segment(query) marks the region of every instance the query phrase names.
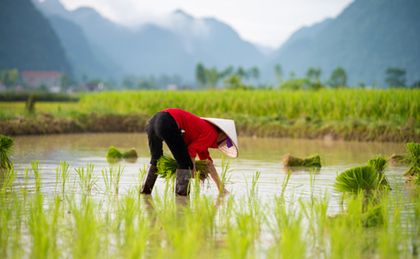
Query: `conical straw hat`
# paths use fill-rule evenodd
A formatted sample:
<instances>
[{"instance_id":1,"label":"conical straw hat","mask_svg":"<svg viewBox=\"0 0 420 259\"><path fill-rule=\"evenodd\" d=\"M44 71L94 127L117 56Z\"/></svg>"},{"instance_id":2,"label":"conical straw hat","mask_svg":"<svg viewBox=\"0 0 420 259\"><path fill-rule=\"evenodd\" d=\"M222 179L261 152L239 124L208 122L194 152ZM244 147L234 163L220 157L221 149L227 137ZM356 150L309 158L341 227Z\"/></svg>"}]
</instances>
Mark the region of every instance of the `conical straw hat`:
<instances>
[{"instance_id":1,"label":"conical straw hat","mask_svg":"<svg viewBox=\"0 0 420 259\"><path fill-rule=\"evenodd\" d=\"M238 143L236 129L234 121L229 119L211 118L206 118L202 117L202 119L207 121L218 128L227 135L228 139L224 140L223 142L219 144L218 148L224 153L228 156L234 158L238 157Z\"/></svg>"}]
</instances>

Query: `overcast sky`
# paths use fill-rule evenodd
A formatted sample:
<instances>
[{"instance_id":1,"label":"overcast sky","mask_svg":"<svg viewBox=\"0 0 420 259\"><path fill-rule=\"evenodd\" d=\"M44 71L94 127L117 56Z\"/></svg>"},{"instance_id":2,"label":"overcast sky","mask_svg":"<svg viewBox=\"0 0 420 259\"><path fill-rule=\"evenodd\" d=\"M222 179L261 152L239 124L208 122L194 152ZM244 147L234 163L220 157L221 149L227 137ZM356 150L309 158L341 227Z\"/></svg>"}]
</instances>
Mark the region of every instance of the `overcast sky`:
<instances>
[{"instance_id":1,"label":"overcast sky","mask_svg":"<svg viewBox=\"0 0 420 259\"><path fill-rule=\"evenodd\" d=\"M351 0L60 0L68 9L72 9L82 6L90 6L95 8L104 16L116 22L128 25L134 25L149 21L158 19L179 8L195 17L214 17L230 25L240 34L242 38L255 43L273 47L277 47L291 35L295 31L301 27L313 24L329 17L335 17L347 6L353 1Z\"/></svg>"}]
</instances>

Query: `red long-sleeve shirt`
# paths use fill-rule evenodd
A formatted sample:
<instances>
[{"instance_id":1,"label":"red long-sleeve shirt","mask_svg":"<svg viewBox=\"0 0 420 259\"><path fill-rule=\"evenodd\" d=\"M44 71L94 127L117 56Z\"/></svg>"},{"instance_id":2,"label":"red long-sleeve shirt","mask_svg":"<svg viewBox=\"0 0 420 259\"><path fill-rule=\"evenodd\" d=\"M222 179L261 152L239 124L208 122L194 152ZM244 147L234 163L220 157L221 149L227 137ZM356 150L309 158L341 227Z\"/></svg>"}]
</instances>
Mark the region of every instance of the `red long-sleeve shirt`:
<instances>
[{"instance_id":1,"label":"red long-sleeve shirt","mask_svg":"<svg viewBox=\"0 0 420 259\"><path fill-rule=\"evenodd\" d=\"M208 148L218 148L217 141L218 133L215 127L210 123L193 114L178 108L169 108L162 111L164 112L168 112L174 119L177 123L179 128L184 131L183 138L187 146L190 157L195 157L198 155L200 160L204 160L207 159L212 160L209 153Z\"/></svg>"}]
</instances>

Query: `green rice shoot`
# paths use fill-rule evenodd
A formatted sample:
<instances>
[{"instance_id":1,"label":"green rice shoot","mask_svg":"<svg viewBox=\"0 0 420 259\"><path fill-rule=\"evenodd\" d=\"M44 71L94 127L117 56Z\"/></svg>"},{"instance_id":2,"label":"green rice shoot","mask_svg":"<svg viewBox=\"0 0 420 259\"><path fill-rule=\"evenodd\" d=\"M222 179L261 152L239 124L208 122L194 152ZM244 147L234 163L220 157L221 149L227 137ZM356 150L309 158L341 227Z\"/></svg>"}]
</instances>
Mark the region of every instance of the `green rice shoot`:
<instances>
[{"instance_id":1,"label":"green rice shoot","mask_svg":"<svg viewBox=\"0 0 420 259\"><path fill-rule=\"evenodd\" d=\"M169 178L174 177L176 173L177 165L176 160L169 156L165 155L163 155L158 161L157 163L158 173L162 178ZM208 178L209 174L207 167L207 161L201 160L197 160L196 162L195 160L195 164L196 174L198 171L200 179L201 180L203 181Z\"/></svg>"}]
</instances>

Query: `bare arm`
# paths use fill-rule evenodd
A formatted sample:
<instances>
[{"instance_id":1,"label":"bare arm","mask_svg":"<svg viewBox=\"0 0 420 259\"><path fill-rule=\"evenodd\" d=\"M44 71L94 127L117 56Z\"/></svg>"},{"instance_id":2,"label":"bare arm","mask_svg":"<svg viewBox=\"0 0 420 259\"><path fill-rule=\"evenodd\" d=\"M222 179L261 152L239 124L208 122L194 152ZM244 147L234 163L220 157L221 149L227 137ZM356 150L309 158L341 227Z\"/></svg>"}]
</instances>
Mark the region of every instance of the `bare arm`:
<instances>
[{"instance_id":1,"label":"bare arm","mask_svg":"<svg viewBox=\"0 0 420 259\"><path fill-rule=\"evenodd\" d=\"M208 167L209 173L211 177L216 184L216 185L218 189L220 194L221 193L225 194L230 193L224 188L224 184L221 181L218 174L216 169L214 166L213 162L209 160L208 163Z\"/></svg>"}]
</instances>

